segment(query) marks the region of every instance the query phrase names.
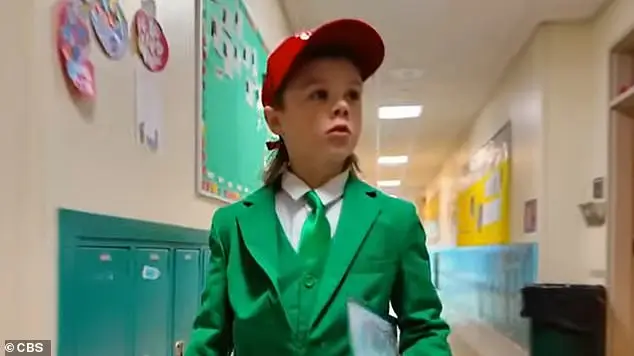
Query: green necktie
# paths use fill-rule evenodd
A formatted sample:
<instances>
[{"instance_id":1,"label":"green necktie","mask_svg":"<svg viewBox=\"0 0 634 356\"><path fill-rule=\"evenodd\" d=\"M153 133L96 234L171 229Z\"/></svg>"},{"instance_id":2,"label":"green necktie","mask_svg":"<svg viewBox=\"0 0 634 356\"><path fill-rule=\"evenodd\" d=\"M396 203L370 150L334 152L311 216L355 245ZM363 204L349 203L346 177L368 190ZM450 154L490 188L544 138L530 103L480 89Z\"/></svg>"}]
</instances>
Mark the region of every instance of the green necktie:
<instances>
[{"instance_id":1,"label":"green necktie","mask_svg":"<svg viewBox=\"0 0 634 356\"><path fill-rule=\"evenodd\" d=\"M305 196L306 201L311 208L311 210L303 226L300 238L299 255L308 265L313 265L326 256L331 241L331 231L329 222L326 216L326 210L324 205L316 192L311 190Z\"/></svg>"}]
</instances>

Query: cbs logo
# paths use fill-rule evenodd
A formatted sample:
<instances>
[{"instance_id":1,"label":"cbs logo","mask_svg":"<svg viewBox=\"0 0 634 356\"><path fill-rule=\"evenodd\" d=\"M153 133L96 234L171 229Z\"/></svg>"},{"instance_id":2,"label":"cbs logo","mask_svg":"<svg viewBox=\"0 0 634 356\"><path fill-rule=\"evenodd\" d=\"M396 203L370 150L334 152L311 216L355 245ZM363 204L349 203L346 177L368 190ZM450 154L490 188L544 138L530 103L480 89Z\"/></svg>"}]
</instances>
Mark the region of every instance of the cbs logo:
<instances>
[{"instance_id":1,"label":"cbs logo","mask_svg":"<svg viewBox=\"0 0 634 356\"><path fill-rule=\"evenodd\" d=\"M22 343L9 343L5 344L5 351L9 352L28 353L40 353L44 351L44 343L20 342Z\"/></svg>"}]
</instances>

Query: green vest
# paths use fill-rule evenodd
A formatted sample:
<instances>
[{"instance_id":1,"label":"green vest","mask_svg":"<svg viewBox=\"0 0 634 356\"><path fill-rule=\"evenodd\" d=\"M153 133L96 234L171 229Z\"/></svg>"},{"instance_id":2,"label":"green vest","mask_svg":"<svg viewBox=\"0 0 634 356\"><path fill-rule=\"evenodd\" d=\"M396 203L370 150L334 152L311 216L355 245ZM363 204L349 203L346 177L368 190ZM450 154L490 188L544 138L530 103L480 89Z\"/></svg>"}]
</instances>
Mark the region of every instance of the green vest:
<instances>
[{"instance_id":1,"label":"green vest","mask_svg":"<svg viewBox=\"0 0 634 356\"><path fill-rule=\"evenodd\" d=\"M306 348L311 319L313 315L316 302L319 281L322 277L325 258L321 260L318 265L308 267L303 262L297 253L290 244L286 235L278 221L278 229L277 238L279 257L278 261L280 301L286 312L291 328L295 334L294 340L295 348L300 352Z\"/></svg>"}]
</instances>

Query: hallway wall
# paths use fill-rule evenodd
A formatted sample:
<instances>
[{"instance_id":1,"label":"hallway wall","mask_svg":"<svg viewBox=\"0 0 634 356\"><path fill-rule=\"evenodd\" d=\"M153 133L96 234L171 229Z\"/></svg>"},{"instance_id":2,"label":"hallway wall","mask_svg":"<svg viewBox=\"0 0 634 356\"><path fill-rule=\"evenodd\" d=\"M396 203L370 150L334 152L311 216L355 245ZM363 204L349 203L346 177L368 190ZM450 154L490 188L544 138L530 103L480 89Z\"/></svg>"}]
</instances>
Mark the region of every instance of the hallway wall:
<instances>
[{"instance_id":1,"label":"hallway wall","mask_svg":"<svg viewBox=\"0 0 634 356\"><path fill-rule=\"evenodd\" d=\"M19 186L20 190L10 191L10 202L1 201L0 217L11 221L3 225L1 244L2 281L12 286L11 293L0 294L0 334L8 338L56 338L57 320L57 208L62 207L207 229L213 212L219 203L195 195L195 15L195 0L179 1L157 0L159 16L170 43L170 63L162 75L161 90L163 96L165 141L158 153L152 153L135 142L134 57L130 55L118 62L107 59L93 40L92 59L95 66L98 99L91 113L70 101L54 50L52 13L55 0L7 0L0 5L0 16L3 26L16 25L0 34L3 44L15 41L16 50L9 59L17 64L6 72L15 74L28 72L27 80L0 80L0 94L11 104L10 138L2 141L2 154L10 173L0 175L2 188ZM276 0L246 0L268 46L273 47L291 32ZM121 0L129 20L140 4L140 0Z\"/></svg>"},{"instance_id":2,"label":"hallway wall","mask_svg":"<svg viewBox=\"0 0 634 356\"><path fill-rule=\"evenodd\" d=\"M27 84L29 80L28 65L31 45L23 39L31 36L33 27L30 17L31 7L29 1L11 0L0 3L0 42L5 50L3 54L3 64L0 68L0 99L2 127L0 131L0 161L3 165L0 169L0 284L3 288L0 294L0 337L11 335L10 332L20 319L20 313L16 313L14 306L18 304L21 298L20 287L21 282L15 270L16 266L24 265L20 255L21 247L20 241L27 231L30 223L28 202L29 188L26 180L28 155L30 154L26 149L29 128L32 124L28 116L29 93Z\"/></svg>"},{"instance_id":3,"label":"hallway wall","mask_svg":"<svg viewBox=\"0 0 634 356\"><path fill-rule=\"evenodd\" d=\"M484 144L510 120L512 128L511 191L511 209L510 226L511 236L514 242L533 242L536 236L522 234L521 205L523 201L540 195L539 186L542 164L541 135L543 116L544 64L544 38L539 31L514 59L510 65L506 75L502 78L498 87L493 93L491 100L484 106L467 135L464 144L448 159L434 183L430 185L429 191L439 191L443 194L440 216L440 228L442 245L453 245L455 232L451 226L451 210L449 206L457 188L457 180L462 165L468 161L470 155Z\"/></svg>"},{"instance_id":4,"label":"hallway wall","mask_svg":"<svg viewBox=\"0 0 634 356\"><path fill-rule=\"evenodd\" d=\"M545 281L605 283L607 242L606 228L586 228L576 205L591 199L592 179L607 175L608 65L608 50L634 23L634 2L627 0L616 0L595 18L584 23L564 24L544 24L538 29L530 42L509 67L498 88L475 121L463 145L444 166L430 190L440 189L450 195L457 167L465 161L469 154L486 142L507 120L511 120L513 132L512 144L511 237L514 242L536 242L540 243L539 260L539 280ZM524 202L532 198L538 198L538 230L536 234L524 235L522 223ZM449 245L453 238L446 207L441 207L441 240Z\"/></svg>"},{"instance_id":5,"label":"hallway wall","mask_svg":"<svg viewBox=\"0 0 634 356\"><path fill-rule=\"evenodd\" d=\"M546 37L546 82L542 145L544 159L541 203L539 207L542 211L542 222L538 237L540 246L539 277L542 282L555 282L602 283L604 279L593 277L593 268L602 271L605 267L605 256L600 253L605 250L605 236L591 239L587 234L592 230L586 227L577 205L592 199L592 179L605 173L596 175L590 170L587 158L592 152L588 145L594 134L594 118L591 110L596 94L596 78L591 75L595 70L592 52L592 23L566 25L545 25L542 30ZM596 240L600 242L593 247L600 252L593 257L587 255L586 247ZM562 256L577 256L573 258L563 260Z\"/></svg>"}]
</instances>

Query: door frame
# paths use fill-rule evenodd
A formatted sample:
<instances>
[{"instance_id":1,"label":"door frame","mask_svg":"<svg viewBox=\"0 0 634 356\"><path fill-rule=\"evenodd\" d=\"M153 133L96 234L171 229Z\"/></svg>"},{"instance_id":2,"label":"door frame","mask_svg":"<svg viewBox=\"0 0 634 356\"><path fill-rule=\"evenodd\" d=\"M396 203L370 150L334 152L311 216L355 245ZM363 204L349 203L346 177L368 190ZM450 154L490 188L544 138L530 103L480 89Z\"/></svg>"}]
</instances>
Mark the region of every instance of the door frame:
<instances>
[{"instance_id":1,"label":"door frame","mask_svg":"<svg viewBox=\"0 0 634 356\"><path fill-rule=\"evenodd\" d=\"M608 204L607 227L607 281L608 298L607 321L607 356L629 356L634 348L634 219L634 119L623 114L613 111L609 119L608 156Z\"/></svg>"}]
</instances>

